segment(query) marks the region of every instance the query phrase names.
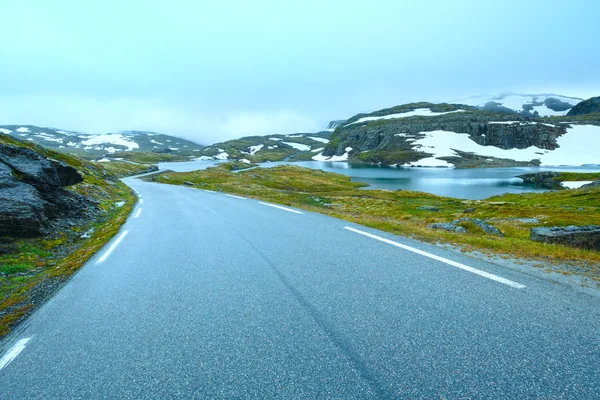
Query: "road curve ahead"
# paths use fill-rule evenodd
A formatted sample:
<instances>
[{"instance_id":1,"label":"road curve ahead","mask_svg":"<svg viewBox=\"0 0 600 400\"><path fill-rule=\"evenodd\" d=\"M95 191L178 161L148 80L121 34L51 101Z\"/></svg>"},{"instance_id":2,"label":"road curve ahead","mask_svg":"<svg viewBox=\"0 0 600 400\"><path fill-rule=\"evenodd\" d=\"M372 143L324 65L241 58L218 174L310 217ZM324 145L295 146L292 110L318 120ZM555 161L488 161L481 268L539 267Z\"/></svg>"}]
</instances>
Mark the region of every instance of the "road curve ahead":
<instances>
[{"instance_id":1,"label":"road curve ahead","mask_svg":"<svg viewBox=\"0 0 600 400\"><path fill-rule=\"evenodd\" d=\"M73 279L0 345L0 399L297 398L307 399L476 398L600 398L600 299L541 279L409 240L324 216L224 194L127 179L127 183L140 193L140 200L121 232L76 274Z\"/></svg>"}]
</instances>

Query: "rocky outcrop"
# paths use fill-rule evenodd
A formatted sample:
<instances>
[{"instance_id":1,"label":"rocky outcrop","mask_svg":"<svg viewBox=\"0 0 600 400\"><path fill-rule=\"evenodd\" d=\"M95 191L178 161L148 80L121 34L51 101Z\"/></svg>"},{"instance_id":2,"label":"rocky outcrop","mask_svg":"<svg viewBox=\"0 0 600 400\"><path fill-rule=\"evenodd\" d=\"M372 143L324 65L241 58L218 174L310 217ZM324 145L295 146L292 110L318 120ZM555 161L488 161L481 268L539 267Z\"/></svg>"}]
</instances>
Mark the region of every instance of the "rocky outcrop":
<instances>
[{"instance_id":1,"label":"rocky outcrop","mask_svg":"<svg viewBox=\"0 0 600 400\"><path fill-rule=\"evenodd\" d=\"M581 186L581 188L591 188L600 187L600 180L596 180L588 184Z\"/></svg>"},{"instance_id":2,"label":"rocky outcrop","mask_svg":"<svg viewBox=\"0 0 600 400\"><path fill-rule=\"evenodd\" d=\"M61 162L50 160L32 150L20 147L0 144L0 236L21 237L33 237L42 235L49 230L59 218L75 218L82 217L86 211L95 209L95 205L88 199L63 188L83 181L83 177L73 168Z\"/></svg>"},{"instance_id":3,"label":"rocky outcrop","mask_svg":"<svg viewBox=\"0 0 600 400\"><path fill-rule=\"evenodd\" d=\"M583 101L579 103L570 110L567 114L567 116L577 116L595 113L600 113L600 96L596 97L593 97L587 100Z\"/></svg>"},{"instance_id":4,"label":"rocky outcrop","mask_svg":"<svg viewBox=\"0 0 600 400\"><path fill-rule=\"evenodd\" d=\"M533 186L537 188L550 189L564 189L560 181L556 179L561 175L557 172L539 172L535 173L523 174L516 177L523 179L523 184Z\"/></svg>"},{"instance_id":5,"label":"rocky outcrop","mask_svg":"<svg viewBox=\"0 0 600 400\"><path fill-rule=\"evenodd\" d=\"M481 219L469 218L460 218L448 223L434 223L429 226L430 228L444 230L452 232L461 233L466 233L467 231L465 228L459 225L461 223L471 223L475 225L483 231L484 233L497 236L504 236L504 234L497 228L488 224Z\"/></svg>"},{"instance_id":6,"label":"rocky outcrop","mask_svg":"<svg viewBox=\"0 0 600 400\"><path fill-rule=\"evenodd\" d=\"M414 142L424 137L424 132L445 131L468 134L471 140L482 146L493 146L503 149L524 149L534 146L540 149L553 150L558 147L556 139L565 133L568 125L542 123L517 115L511 115L474 109L466 106L428 103L416 103L379 111L369 114L360 114L348 120L346 124L338 127L321 155L328 157L345 154L347 148L351 146L350 161L362 161L372 163L392 164L412 161L417 152L414 148ZM407 112L418 108L428 108L433 112L446 112L446 114L435 116L415 116L358 123L353 123L366 116L371 117ZM426 149L420 149L422 153L417 155L417 159L429 156ZM497 161L503 165L507 163L503 160ZM487 160L480 160L486 167ZM460 113L455 111L459 109L466 109ZM535 165L534 161L525 165Z\"/></svg>"},{"instance_id":7,"label":"rocky outcrop","mask_svg":"<svg viewBox=\"0 0 600 400\"><path fill-rule=\"evenodd\" d=\"M530 229L530 238L532 241L555 244L559 244L568 246L593 250L600 251L600 226L570 226L566 227L558 227L548 228L544 227L534 228Z\"/></svg>"}]
</instances>

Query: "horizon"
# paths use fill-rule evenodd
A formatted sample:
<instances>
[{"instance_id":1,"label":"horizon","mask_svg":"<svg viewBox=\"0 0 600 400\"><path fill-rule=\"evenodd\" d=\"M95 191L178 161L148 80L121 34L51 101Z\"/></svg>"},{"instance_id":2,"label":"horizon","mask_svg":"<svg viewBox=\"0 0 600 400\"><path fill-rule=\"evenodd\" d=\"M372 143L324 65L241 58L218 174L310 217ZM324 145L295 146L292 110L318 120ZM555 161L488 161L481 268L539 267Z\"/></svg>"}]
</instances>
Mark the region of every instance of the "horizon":
<instances>
[{"instance_id":1,"label":"horizon","mask_svg":"<svg viewBox=\"0 0 600 400\"><path fill-rule=\"evenodd\" d=\"M40 1L0 5L5 31L15 34L1 37L0 73L7 78L0 99L0 124L45 126L91 133L149 131L178 136L204 145L244 136L323 131L328 122L412 102L426 101L436 103L509 92L516 93L554 94L584 99L600 95L600 57L595 50L600 31L593 20L600 5L587 0L578 0L568 8L540 1L487 4L466 0L425 6L416 1L399 2L379 0L367 8L335 1L323 4L316 1L281 3L264 0L251 4L233 1L206 6L183 0L146 6L141 2L92 1L81 5L62 0L50 4ZM490 14L498 21L511 21L509 30L500 22L489 27ZM577 11L584 5L589 12L584 15Z\"/></svg>"}]
</instances>

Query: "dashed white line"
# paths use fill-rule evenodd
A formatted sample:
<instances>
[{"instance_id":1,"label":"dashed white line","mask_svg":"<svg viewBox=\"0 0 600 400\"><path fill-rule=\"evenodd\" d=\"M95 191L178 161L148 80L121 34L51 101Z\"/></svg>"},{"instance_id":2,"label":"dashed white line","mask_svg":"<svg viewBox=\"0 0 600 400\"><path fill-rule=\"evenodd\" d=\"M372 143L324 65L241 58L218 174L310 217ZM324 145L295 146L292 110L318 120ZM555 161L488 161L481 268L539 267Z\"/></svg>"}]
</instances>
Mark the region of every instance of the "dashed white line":
<instances>
[{"instance_id":1,"label":"dashed white line","mask_svg":"<svg viewBox=\"0 0 600 400\"><path fill-rule=\"evenodd\" d=\"M138 218L140 216L142 209L143 208L139 208L136 213L134 217L134 218Z\"/></svg>"},{"instance_id":2,"label":"dashed white line","mask_svg":"<svg viewBox=\"0 0 600 400\"><path fill-rule=\"evenodd\" d=\"M243 197L230 194L224 194L227 196L235 198L240 199L246 200L247 199Z\"/></svg>"},{"instance_id":3,"label":"dashed white line","mask_svg":"<svg viewBox=\"0 0 600 400\"><path fill-rule=\"evenodd\" d=\"M452 266L475 274L512 287L514 288L521 289L525 288L526 286L521 284L498 276L448 259L396 242L373 234L349 227L344 228L348 230L383 242L415 253L427 257L447 264Z\"/></svg>"},{"instance_id":4,"label":"dashed white line","mask_svg":"<svg viewBox=\"0 0 600 400\"><path fill-rule=\"evenodd\" d=\"M25 348L27 343L29 342L30 338L25 338L18 341L0 360L0 371L5 367L19 355Z\"/></svg>"},{"instance_id":5,"label":"dashed white line","mask_svg":"<svg viewBox=\"0 0 600 400\"><path fill-rule=\"evenodd\" d=\"M290 212L299 214L303 214L302 212L292 209L281 206L274 204L267 203L263 202L259 202L259 204L276 208Z\"/></svg>"},{"instance_id":6,"label":"dashed white line","mask_svg":"<svg viewBox=\"0 0 600 400\"><path fill-rule=\"evenodd\" d=\"M104 262L115 249L128 233L128 230L126 230L115 240L109 248L101 257L96 263L100 263Z\"/></svg>"}]
</instances>

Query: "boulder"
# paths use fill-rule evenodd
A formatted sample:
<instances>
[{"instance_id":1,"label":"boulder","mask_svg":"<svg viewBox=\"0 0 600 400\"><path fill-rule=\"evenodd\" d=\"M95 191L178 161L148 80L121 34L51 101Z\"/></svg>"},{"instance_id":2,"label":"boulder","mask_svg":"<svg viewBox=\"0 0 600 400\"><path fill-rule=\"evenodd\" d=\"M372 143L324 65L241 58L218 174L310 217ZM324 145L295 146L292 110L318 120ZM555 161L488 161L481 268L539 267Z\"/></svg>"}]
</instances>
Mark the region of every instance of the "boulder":
<instances>
[{"instance_id":1,"label":"boulder","mask_svg":"<svg viewBox=\"0 0 600 400\"><path fill-rule=\"evenodd\" d=\"M456 225L452 223L434 223L428 226L433 229L445 230L451 232L461 233L465 233L467 232L465 228Z\"/></svg>"},{"instance_id":2,"label":"boulder","mask_svg":"<svg viewBox=\"0 0 600 400\"><path fill-rule=\"evenodd\" d=\"M417 210L432 211L436 212L439 211L439 207L435 206L419 206L418 205Z\"/></svg>"},{"instance_id":3,"label":"boulder","mask_svg":"<svg viewBox=\"0 0 600 400\"><path fill-rule=\"evenodd\" d=\"M456 225L462 222L469 222L474 224L484 231L485 233L498 236L504 236L504 234L497 228L488 224L482 220L478 219L470 218L461 218L453 221L452 220L452 224Z\"/></svg>"},{"instance_id":4,"label":"boulder","mask_svg":"<svg viewBox=\"0 0 600 400\"><path fill-rule=\"evenodd\" d=\"M533 228L530 231L530 239L533 241L547 243L566 245L567 246L600 251L600 226L578 226L556 227L549 228L545 227Z\"/></svg>"},{"instance_id":5,"label":"boulder","mask_svg":"<svg viewBox=\"0 0 600 400\"><path fill-rule=\"evenodd\" d=\"M87 211L95 208L94 204L88 199L73 192L63 189L63 187L82 182L83 178L75 169L63 163L50 160L30 149L0 144L0 237L33 237L43 235L50 227L53 219L65 217L74 218L84 217Z\"/></svg>"},{"instance_id":6,"label":"boulder","mask_svg":"<svg viewBox=\"0 0 600 400\"><path fill-rule=\"evenodd\" d=\"M557 172L537 172L539 173L535 173L523 174L516 177L523 179L523 183L526 185L531 185L537 188L552 189L564 189L561 184L561 182L553 178L559 177L561 175Z\"/></svg>"},{"instance_id":7,"label":"boulder","mask_svg":"<svg viewBox=\"0 0 600 400\"><path fill-rule=\"evenodd\" d=\"M40 188L51 188L69 186L82 182L83 178L75 169L63 163L50 160L32 150L24 148L12 146L0 145L0 162L10 167L14 175L18 176L20 180L24 182Z\"/></svg>"}]
</instances>

